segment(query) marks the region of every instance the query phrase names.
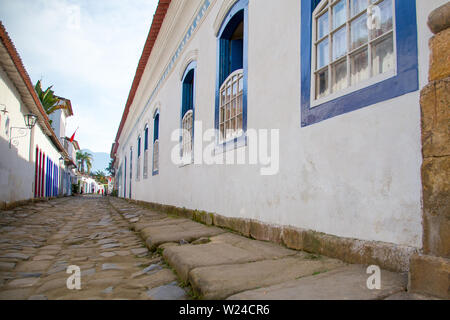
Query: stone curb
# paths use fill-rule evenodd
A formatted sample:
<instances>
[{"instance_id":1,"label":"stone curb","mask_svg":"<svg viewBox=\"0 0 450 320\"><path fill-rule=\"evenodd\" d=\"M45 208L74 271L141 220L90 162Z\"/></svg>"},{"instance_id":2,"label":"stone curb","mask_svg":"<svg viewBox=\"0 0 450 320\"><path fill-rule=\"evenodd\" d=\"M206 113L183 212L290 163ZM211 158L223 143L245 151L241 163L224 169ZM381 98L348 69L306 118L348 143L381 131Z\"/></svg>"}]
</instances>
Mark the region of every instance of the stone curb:
<instances>
[{"instance_id":1,"label":"stone curb","mask_svg":"<svg viewBox=\"0 0 450 320\"><path fill-rule=\"evenodd\" d=\"M35 198L23 200L20 200L8 203L3 201L0 201L0 211L5 210L10 210L15 208L32 204L44 202L48 202L52 200L59 199L68 198L72 196L57 196L59 197L55 197Z\"/></svg>"},{"instance_id":2,"label":"stone curb","mask_svg":"<svg viewBox=\"0 0 450 320\"><path fill-rule=\"evenodd\" d=\"M351 264L376 265L383 269L396 272L409 272L410 257L420 252L417 248L376 241L369 241L340 237L309 230L302 229L289 226L283 226L266 224L256 220L240 218L227 217L214 213L171 206L122 198L118 198L126 201L130 203L139 205L146 208L161 212L191 219L197 222L207 225L219 227L231 230L244 236L258 240L268 241L284 245L288 248L326 256L338 259Z\"/></svg>"}]
</instances>

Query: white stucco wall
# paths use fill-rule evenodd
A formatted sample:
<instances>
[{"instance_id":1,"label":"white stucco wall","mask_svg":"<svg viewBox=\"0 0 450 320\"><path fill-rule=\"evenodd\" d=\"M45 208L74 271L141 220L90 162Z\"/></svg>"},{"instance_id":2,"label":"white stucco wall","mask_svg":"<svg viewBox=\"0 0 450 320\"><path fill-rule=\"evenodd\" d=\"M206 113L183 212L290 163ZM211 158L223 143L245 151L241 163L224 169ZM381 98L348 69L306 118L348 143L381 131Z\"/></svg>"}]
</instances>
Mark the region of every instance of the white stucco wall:
<instances>
[{"instance_id":1,"label":"white stucco wall","mask_svg":"<svg viewBox=\"0 0 450 320\"><path fill-rule=\"evenodd\" d=\"M24 114L30 113L21 98L13 83L9 78L5 71L0 67L0 104L5 105L8 112L6 115L0 111L0 202L10 203L11 202L30 199L34 197L35 161L35 151L36 145L45 152L45 153L55 164L59 163L60 154L48 137L41 129L37 122L31 133L28 129L23 131L26 135L17 139L18 144L9 148L9 141L11 132L7 135L5 131L6 116L10 119L9 127L25 127ZM20 136L20 131L14 129L12 133L12 137ZM0 109L4 109L1 105Z\"/></svg>"},{"instance_id":2,"label":"white stucco wall","mask_svg":"<svg viewBox=\"0 0 450 320\"><path fill-rule=\"evenodd\" d=\"M138 133L142 135L146 121L150 124L150 145L153 137L152 115L155 108L160 106L160 175L151 176L151 155L149 159L149 179L142 179L142 159L140 180L136 181L136 151L133 156L132 198L218 213L226 216L252 218L268 223L300 227L340 236L420 247L422 239L421 184L420 172L421 158L419 91L411 93L303 128L300 127L300 0L249 0L248 108L248 128L263 129L280 129L280 170L276 176L260 176L260 166L250 165L178 166L172 163L170 156L175 143L170 140L171 133L180 127L181 76L187 56L197 56L195 104L195 120L203 122L203 130L214 127L214 117L217 43L213 26L223 1L213 1L198 29L183 50L174 67L147 108L147 100L200 6L204 0L173 1L154 48L119 141L118 160L122 164L127 156L127 198L129 191L129 151L131 146L136 150ZM417 8L420 89L427 83L430 32L426 25L428 14L446 0L418 1ZM138 120L143 109L145 114ZM121 190L123 196L123 176Z\"/></svg>"},{"instance_id":3,"label":"white stucco wall","mask_svg":"<svg viewBox=\"0 0 450 320\"><path fill-rule=\"evenodd\" d=\"M58 138L61 138L66 136L65 127L66 129L66 117L63 110L62 109L58 109L53 112L53 113L49 115L49 119L52 121L51 125L55 133Z\"/></svg>"}]
</instances>

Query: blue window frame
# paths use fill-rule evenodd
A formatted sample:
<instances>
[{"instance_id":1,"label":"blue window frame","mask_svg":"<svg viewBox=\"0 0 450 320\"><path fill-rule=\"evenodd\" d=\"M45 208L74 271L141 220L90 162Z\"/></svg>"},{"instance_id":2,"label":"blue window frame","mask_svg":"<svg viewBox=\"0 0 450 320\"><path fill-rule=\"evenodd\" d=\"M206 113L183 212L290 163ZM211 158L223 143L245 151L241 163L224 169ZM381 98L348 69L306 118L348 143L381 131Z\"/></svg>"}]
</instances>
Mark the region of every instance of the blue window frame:
<instances>
[{"instance_id":1,"label":"blue window frame","mask_svg":"<svg viewBox=\"0 0 450 320\"><path fill-rule=\"evenodd\" d=\"M394 32L396 44L397 63L395 76L334 99L315 106L311 108L311 80L313 12L321 0L301 0L301 126L305 127L342 114L350 112L415 91L419 90L418 73L417 23L416 18L416 0L395 0L395 28Z\"/></svg>"},{"instance_id":2,"label":"blue window frame","mask_svg":"<svg viewBox=\"0 0 450 320\"><path fill-rule=\"evenodd\" d=\"M148 137L149 129L147 124L144 131L144 151L147 151L148 149Z\"/></svg>"},{"instance_id":3,"label":"blue window frame","mask_svg":"<svg viewBox=\"0 0 450 320\"><path fill-rule=\"evenodd\" d=\"M196 61L192 61L186 68L183 75L182 80L182 98L181 107L180 128L187 130L180 133L180 143L181 145L180 156L183 157L183 155L190 154L193 160L193 147L194 127L193 127L195 119L195 87L196 83L195 78L196 75L195 72L197 64Z\"/></svg>"},{"instance_id":4,"label":"blue window frame","mask_svg":"<svg viewBox=\"0 0 450 320\"><path fill-rule=\"evenodd\" d=\"M181 119L187 111L194 109L194 105L195 79L195 75L196 61L192 61L187 67L183 75L182 82L182 96L181 115Z\"/></svg>"},{"instance_id":5,"label":"blue window frame","mask_svg":"<svg viewBox=\"0 0 450 320\"><path fill-rule=\"evenodd\" d=\"M159 140L159 111L158 109L155 113L154 118L154 129L153 142Z\"/></svg>"},{"instance_id":6,"label":"blue window frame","mask_svg":"<svg viewBox=\"0 0 450 320\"><path fill-rule=\"evenodd\" d=\"M129 172L130 180L129 185L130 183L129 190L129 197L131 200L132 194L132 173L133 169L132 165L133 161L133 151L131 146L130 149L130 159L129 163L130 169L129 167L130 173Z\"/></svg>"},{"instance_id":7,"label":"blue window frame","mask_svg":"<svg viewBox=\"0 0 450 320\"><path fill-rule=\"evenodd\" d=\"M246 145L247 117L247 93L248 71L248 0L239 0L233 6L227 14L219 30L217 37L217 60L216 83L215 108L216 149L216 153L222 152ZM242 106L242 134L231 140L221 142L220 109L220 89L229 76L238 69L243 69L243 83ZM242 36L236 36L237 32L242 34Z\"/></svg>"},{"instance_id":8,"label":"blue window frame","mask_svg":"<svg viewBox=\"0 0 450 320\"><path fill-rule=\"evenodd\" d=\"M125 155L124 162L124 189L123 194L124 198L126 198L126 194L128 193L126 193L127 187L126 189L127 183L127 158Z\"/></svg>"},{"instance_id":9,"label":"blue window frame","mask_svg":"<svg viewBox=\"0 0 450 320\"><path fill-rule=\"evenodd\" d=\"M160 114L159 109L157 109L154 114L153 120L154 124L153 143L153 152L152 171L152 175L154 176L159 174L159 128Z\"/></svg>"},{"instance_id":10,"label":"blue window frame","mask_svg":"<svg viewBox=\"0 0 450 320\"><path fill-rule=\"evenodd\" d=\"M129 167L130 171L130 174L129 172L130 178L130 182L131 184L132 175L132 171L133 155L133 150L131 146L130 148L130 158L129 156L130 162L129 160L130 164L129 162L130 169Z\"/></svg>"},{"instance_id":11,"label":"blue window frame","mask_svg":"<svg viewBox=\"0 0 450 320\"><path fill-rule=\"evenodd\" d=\"M141 136L138 137L137 146L137 157L139 158L141 155Z\"/></svg>"}]
</instances>

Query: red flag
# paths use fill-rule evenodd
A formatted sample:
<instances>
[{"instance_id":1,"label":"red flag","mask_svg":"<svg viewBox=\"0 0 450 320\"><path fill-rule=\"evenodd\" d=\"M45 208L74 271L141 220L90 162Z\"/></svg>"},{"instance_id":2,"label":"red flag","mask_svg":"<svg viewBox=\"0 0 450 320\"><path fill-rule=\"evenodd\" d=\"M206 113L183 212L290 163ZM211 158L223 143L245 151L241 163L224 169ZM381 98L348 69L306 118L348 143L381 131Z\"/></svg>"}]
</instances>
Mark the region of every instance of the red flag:
<instances>
[{"instance_id":1,"label":"red flag","mask_svg":"<svg viewBox=\"0 0 450 320\"><path fill-rule=\"evenodd\" d=\"M74 140L76 131L79 129L77 128L70 139L71 144Z\"/></svg>"}]
</instances>

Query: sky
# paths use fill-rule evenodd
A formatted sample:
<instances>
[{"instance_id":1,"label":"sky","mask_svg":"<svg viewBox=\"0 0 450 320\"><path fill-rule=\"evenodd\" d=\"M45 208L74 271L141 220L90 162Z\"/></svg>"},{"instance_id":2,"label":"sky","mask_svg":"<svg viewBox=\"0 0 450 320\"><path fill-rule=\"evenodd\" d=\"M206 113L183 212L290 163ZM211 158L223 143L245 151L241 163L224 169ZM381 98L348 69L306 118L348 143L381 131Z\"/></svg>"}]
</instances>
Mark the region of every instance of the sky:
<instances>
[{"instance_id":1,"label":"sky","mask_svg":"<svg viewBox=\"0 0 450 320\"><path fill-rule=\"evenodd\" d=\"M68 119L66 134L69 138L79 126L75 138L83 149L89 149L95 152L109 152L114 141L143 47L149 31L158 0L0 0L0 18L15 46L33 83L41 79L43 90L52 85L55 94L71 100L74 116Z\"/></svg>"}]
</instances>

